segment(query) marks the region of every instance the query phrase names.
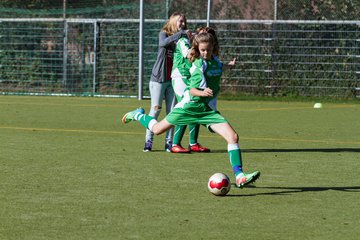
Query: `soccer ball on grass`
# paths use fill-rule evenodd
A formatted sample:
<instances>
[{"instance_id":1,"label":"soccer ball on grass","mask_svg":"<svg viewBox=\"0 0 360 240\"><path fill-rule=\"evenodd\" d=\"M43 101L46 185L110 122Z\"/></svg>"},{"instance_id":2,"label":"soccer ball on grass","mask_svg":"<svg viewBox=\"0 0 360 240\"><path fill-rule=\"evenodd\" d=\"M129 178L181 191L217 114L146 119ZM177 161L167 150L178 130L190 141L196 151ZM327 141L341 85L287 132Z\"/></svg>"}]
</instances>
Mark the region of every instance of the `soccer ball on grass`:
<instances>
[{"instance_id":1,"label":"soccer ball on grass","mask_svg":"<svg viewBox=\"0 0 360 240\"><path fill-rule=\"evenodd\" d=\"M229 192L231 187L231 183L229 178L226 174L222 173L214 173L209 179L208 184L208 188L211 193L217 196L223 196L225 195Z\"/></svg>"}]
</instances>

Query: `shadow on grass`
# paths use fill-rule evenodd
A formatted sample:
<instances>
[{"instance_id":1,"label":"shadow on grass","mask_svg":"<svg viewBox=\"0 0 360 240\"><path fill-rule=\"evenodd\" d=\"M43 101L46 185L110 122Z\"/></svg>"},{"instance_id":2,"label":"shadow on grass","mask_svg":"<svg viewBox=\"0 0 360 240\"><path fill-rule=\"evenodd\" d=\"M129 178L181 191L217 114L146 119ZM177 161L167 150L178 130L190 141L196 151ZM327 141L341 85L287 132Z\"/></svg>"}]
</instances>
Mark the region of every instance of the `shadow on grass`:
<instances>
[{"instance_id":1,"label":"shadow on grass","mask_svg":"<svg viewBox=\"0 0 360 240\"><path fill-rule=\"evenodd\" d=\"M359 192L360 194L360 186L338 187L261 187L249 186L245 188L253 188L259 190L277 190L275 191L268 192L249 194L229 194L225 196L228 197L241 197L252 196L271 195L285 195L298 193L311 192L319 192L333 190L333 191L354 192ZM234 185L231 187L235 188L235 184L231 184ZM241 191L241 188L237 190Z\"/></svg>"},{"instance_id":2,"label":"shadow on grass","mask_svg":"<svg viewBox=\"0 0 360 240\"><path fill-rule=\"evenodd\" d=\"M328 153L349 152L360 152L360 148L315 148L297 149L293 148L295 149L242 149L241 152L244 153L252 153L271 152L275 153L298 152L321 152ZM227 153L227 149L215 149L208 153L200 153L194 152L191 154L201 154L222 153ZM150 152L167 152L164 150L154 149ZM190 154L188 153L176 153L178 154L185 155L185 156Z\"/></svg>"},{"instance_id":3,"label":"shadow on grass","mask_svg":"<svg viewBox=\"0 0 360 240\"><path fill-rule=\"evenodd\" d=\"M284 152L322 152L329 153L348 152L360 152L360 148L307 148L303 149L242 149L241 152L245 153L249 153L268 152L275 152L279 153ZM225 148L224 150L220 149L218 150L212 150L211 153L227 153L227 151Z\"/></svg>"}]
</instances>

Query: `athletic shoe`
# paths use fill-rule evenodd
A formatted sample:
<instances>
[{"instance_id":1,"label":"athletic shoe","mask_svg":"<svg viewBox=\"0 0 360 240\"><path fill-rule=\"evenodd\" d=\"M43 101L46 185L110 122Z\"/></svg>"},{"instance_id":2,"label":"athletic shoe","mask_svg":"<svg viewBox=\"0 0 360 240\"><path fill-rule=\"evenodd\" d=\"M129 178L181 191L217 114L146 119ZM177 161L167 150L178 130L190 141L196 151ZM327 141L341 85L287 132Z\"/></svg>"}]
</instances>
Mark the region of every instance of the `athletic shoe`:
<instances>
[{"instance_id":1,"label":"athletic shoe","mask_svg":"<svg viewBox=\"0 0 360 240\"><path fill-rule=\"evenodd\" d=\"M210 149L202 146L198 143L194 144L196 145L189 145L189 149L193 152L210 152Z\"/></svg>"},{"instance_id":2,"label":"athletic shoe","mask_svg":"<svg viewBox=\"0 0 360 240\"><path fill-rule=\"evenodd\" d=\"M184 148L179 144L177 145L172 146L171 151L173 153L191 153L189 149Z\"/></svg>"},{"instance_id":3,"label":"athletic shoe","mask_svg":"<svg viewBox=\"0 0 360 240\"><path fill-rule=\"evenodd\" d=\"M134 118L137 113L145 114L143 113L145 112L143 108L139 108L137 109L127 113L123 116L122 121L124 123L128 123L136 119L134 119Z\"/></svg>"},{"instance_id":4,"label":"athletic shoe","mask_svg":"<svg viewBox=\"0 0 360 240\"><path fill-rule=\"evenodd\" d=\"M236 187L241 188L249 184L255 182L260 176L260 172L258 171L254 171L256 172L250 173L249 174L243 173L239 174L236 178Z\"/></svg>"},{"instance_id":5,"label":"athletic shoe","mask_svg":"<svg viewBox=\"0 0 360 240\"><path fill-rule=\"evenodd\" d=\"M170 141L168 142L166 142L165 145L165 151L167 152L171 152L172 146L172 142Z\"/></svg>"},{"instance_id":6,"label":"athletic shoe","mask_svg":"<svg viewBox=\"0 0 360 240\"><path fill-rule=\"evenodd\" d=\"M143 151L144 152L148 152L152 150L152 146L153 142L151 140L147 140L145 143L145 145Z\"/></svg>"}]
</instances>

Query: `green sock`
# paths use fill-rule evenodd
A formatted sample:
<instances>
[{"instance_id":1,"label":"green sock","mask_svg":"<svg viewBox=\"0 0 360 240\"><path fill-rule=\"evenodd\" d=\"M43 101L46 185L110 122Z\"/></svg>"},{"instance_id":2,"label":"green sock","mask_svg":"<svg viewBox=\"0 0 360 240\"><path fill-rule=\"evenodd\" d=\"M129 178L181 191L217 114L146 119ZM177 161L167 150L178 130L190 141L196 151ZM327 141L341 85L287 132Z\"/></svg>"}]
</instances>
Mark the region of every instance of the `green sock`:
<instances>
[{"instance_id":1,"label":"green sock","mask_svg":"<svg viewBox=\"0 0 360 240\"><path fill-rule=\"evenodd\" d=\"M173 140L173 145L177 145L181 144L181 142L185 132L187 126L186 125L178 126L178 124L175 128Z\"/></svg>"},{"instance_id":2,"label":"green sock","mask_svg":"<svg viewBox=\"0 0 360 240\"><path fill-rule=\"evenodd\" d=\"M228 144L228 152L230 161L233 171L236 177L239 174L243 172L242 167L242 163L241 152L238 144Z\"/></svg>"},{"instance_id":3,"label":"green sock","mask_svg":"<svg viewBox=\"0 0 360 240\"><path fill-rule=\"evenodd\" d=\"M155 118L154 118L150 116L145 114L137 113L134 117L135 120L139 121L140 124L146 128L150 130L152 130L149 128L149 124L152 120L156 121ZM152 129L152 126L151 127Z\"/></svg>"},{"instance_id":4,"label":"green sock","mask_svg":"<svg viewBox=\"0 0 360 240\"><path fill-rule=\"evenodd\" d=\"M199 124L195 124L193 125L189 125L189 131L190 139L189 141L190 145L194 145L194 144L198 143L198 138L200 126Z\"/></svg>"}]
</instances>

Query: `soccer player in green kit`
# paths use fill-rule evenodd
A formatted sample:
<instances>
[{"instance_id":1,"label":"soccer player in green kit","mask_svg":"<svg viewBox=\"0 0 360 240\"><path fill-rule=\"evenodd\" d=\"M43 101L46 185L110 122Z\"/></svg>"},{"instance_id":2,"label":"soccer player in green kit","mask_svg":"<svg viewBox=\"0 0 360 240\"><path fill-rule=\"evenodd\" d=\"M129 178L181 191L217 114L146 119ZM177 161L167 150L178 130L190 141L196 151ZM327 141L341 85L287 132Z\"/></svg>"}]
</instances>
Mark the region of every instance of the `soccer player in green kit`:
<instances>
[{"instance_id":1,"label":"soccer player in green kit","mask_svg":"<svg viewBox=\"0 0 360 240\"><path fill-rule=\"evenodd\" d=\"M172 86L174 90L177 101L180 102L184 96L184 93L189 83L190 73L191 64L188 59L191 46L190 45L190 41L192 37L192 33L189 31L187 35L183 35L177 42L174 52L173 67L171 75L172 81ZM200 124L189 124L189 149L183 148L181 144L181 141L185 132L187 125L179 125L175 126L173 141L173 145L171 149L171 153L180 153L201 152L210 152L210 149L204 147L198 143L198 137L200 128Z\"/></svg>"},{"instance_id":2,"label":"soccer player in green kit","mask_svg":"<svg viewBox=\"0 0 360 240\"><path fill-rule=\"evenodd\" d=\"M144 114L144 109L140 108L125 114L122 119L122 123L128 123L132 121L137 121L146 128L150 130L157 135L164 133L168 129L176 125L200 124L206 126L211 131L217 133L225 139L227 143L228 154L235 177L237 187L242 187L251 183L260 177L260 171L249 173L243 173L241 153L239 146L239 138L236 132L224 117L219 112L212 109L208 104L210 101L218 95L220 88L220 83L222 72L222 63L212 56L214 44L214 37L208 33L200 33L194 37L192 45L190 62L192 62L192 66L190 70L191 75L189 85L186 90L183 98L165 118L159 122L152 117Z\"/></svg>"}]
</instances>

